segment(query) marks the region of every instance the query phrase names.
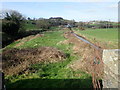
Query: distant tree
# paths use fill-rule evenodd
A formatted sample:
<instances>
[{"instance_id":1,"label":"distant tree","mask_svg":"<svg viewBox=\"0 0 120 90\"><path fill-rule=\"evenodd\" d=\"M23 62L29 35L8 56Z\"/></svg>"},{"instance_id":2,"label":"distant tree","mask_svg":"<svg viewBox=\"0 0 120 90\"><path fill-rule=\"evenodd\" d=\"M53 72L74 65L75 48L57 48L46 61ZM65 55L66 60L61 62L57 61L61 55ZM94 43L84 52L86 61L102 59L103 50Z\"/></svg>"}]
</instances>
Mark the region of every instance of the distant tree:
<instances>
[{"instance_id":1,"label":"distant tree","mask_svg":"<svg viewBox=\"0 0 120 90\"><path fill-rule=\"evenodd\" d=\"M20 13L16 11L10 10L11 11L7 11L3 13L4 16L2 17L4 17L2 21L2 32L4 32L8 34L13 35L17 34L19 31L23 29L23 24L24 26L25 19L22 15L21 13L20 15Z\"/></svg>"},{"instance_id":2,"label":"distant tree","mask_svg":"<svg viewBox=\"0 0 120 90\"><path fill-rule=\"evenodd\" d=\"M68 24L72 25L74 27L76 22L74 21L76 20L68 20L67 23Z\"/></svg>"},{"instance_id":3,"label":"distant tree","mask_svg":"<svg viewBox=\"0 0 120 90\"><path fill-rule=\"evenodd\" d=\"M31 18L29 17L26 19L31 20Z\"/></svg>"},{"instance_id":4,"label":"distant tree","mask_svg":"<svg viewBox=\"0 0 120 90\"><path fill-rule=\"evenodd\" d=\"M51 25L52 26L57 26L65 24L64 23L64 19L61 17L52 17L48 19L50 20L49 21Z\"/></svg>"},{"instance_id":5,"label":"distant tree","mask_svg":"<svg viewBox=\"0 0 120 90\"><path fill-rule=\"evenodd\" d=\"M41 20L37 20L36 23L37 27L43 29L49 29L51 25L50 26L49 20L45 19L39 19Z\"/></svg>"},{"instance_id":6,"label":"distant tree","mask_svg":"<svg viewBox=\"0 0 120 90\"><path fill-rule=\"evenodd\" d=\"M78 27L82 27L83 26L83 22L78 22L74 24Z\"/></svg>"}]
</instances>

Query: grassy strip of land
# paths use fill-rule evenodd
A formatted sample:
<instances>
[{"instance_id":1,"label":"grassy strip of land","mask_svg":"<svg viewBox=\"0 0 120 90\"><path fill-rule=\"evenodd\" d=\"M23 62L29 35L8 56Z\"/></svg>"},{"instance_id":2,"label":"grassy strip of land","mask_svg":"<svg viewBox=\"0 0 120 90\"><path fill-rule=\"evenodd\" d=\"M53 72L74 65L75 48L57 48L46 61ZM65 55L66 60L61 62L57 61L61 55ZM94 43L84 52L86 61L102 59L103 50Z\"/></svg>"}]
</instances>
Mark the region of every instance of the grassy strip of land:
<instances>
[{"instance_id":1,"label":"grassy strip of land","mask_svg":"<svg viewBox=\"0 0 120 90\"><path fill-rule=\"evenodd\" d=\"M31 23L27 24L29 23L26 23L24 28L27 30L33 30L38 29L40 28L36 27L37 26Z\"/></svg>"},{"instance_id":2,"label":"grassy strip of land","mask_svg":"<svg viewBox=\"0 0 120 90\"><path fill-rule=\"evenodd\" d=\"M58 48L58 49L63 51L67 56L67 57L64 61L60 62L45 64L44 63L32 64L29 68L31 69L29 70L35 71L35 72L20 74L22 75L7 76L5 77L6 81L6 86L9 88L42 88L40 87L49 88L84 88L84 87L88 88L92 87L92 80L91 75L88 74L80 70L76 71L71 70L73 69L68 68L68 64L76 60L78 60L80 57L72 53L73 52L71 48L72 48L73 44L60 44L60 42L65 40L65 38L63 36L64 31L60 30L62 31L45 32L43 37L38 37L33 39L29 41L23 42L25 43L15 48L23 49L26 48L30 48L47 47L53 47ZM13 48L22 41L17 41L7 46L6 49Z\"/></svg>"}]
</instances>

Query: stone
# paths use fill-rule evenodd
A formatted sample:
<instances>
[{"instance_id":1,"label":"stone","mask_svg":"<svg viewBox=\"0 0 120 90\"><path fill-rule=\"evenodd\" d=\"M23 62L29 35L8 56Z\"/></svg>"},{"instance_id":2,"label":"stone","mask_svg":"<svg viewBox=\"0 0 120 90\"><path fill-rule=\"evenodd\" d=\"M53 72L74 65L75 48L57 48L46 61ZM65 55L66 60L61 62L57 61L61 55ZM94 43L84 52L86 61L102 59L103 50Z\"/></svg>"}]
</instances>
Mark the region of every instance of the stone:
<instances>
[{"instance_id":1,"label":"stone","mask_svg":"<svg viewBox=\"0 0 120 90\"><path fill-rule=\"evenodd\" d=\"M119 76L118 78L119 75L120 77L119 68L120 70L119 65L120 60L118 56L120 55L120 49L112 49L108 50L103 50L103 55L102 59L104 64L104 69L103 84L103 88L120 88L119 82L120 84L119 80Z\"/></svg>"}]
</instances>

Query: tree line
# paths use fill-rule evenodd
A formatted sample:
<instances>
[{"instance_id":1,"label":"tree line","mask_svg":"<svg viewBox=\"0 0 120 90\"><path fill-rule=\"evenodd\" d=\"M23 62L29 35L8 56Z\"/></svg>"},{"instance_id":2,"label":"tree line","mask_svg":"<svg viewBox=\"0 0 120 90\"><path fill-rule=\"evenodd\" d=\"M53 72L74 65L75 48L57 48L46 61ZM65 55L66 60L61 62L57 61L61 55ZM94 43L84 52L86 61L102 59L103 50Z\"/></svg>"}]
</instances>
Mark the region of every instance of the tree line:
<instances>
[{"instance_id":1,"label":"tree line","mask_svg":"<svg viewBox=\"0 0 120 90\"><path fill-rule=\"evenodd\" d=\"M42 31L46 30L50 30L52 26L53 27L60 26L64 27L68 24L69 24L73 27L76 27L81 29L88 28L112 28L117 27L117 23L116 25L112 25L114 24L107 21L100 21L94 24L83 22L77 22L74 20L70 20L64 19L61 17L51 17L48 19L44 18L40 18L36 19L35 18L31 19L30 17L27 18L17 11L11 10L3 12L2 13L2 19L0 21L2 20L2 31L4 34L2 35L8 34L6 35L10 36L12 41L16 39L20 38L25 35L22 34L25 34L25 29L26 31L25 25L28 24L34 25L38 30L38 28L42 30Z\"/></svg>"},{"instance_id":2,"label":"tree line","mask_svg":"<svg viewBox=\"0 0 120 90\"><path fill-rule=\"evenodd\" d=\"M42 29L48 29L46 30L50 29L50 27L63 25L64 26L68 24L69 24L73 27L77 27L90 28L113 28L117 27L117 23L115 26L114 24L107 21L100 21L94 24L83 22L77 22L74 20L68 20L64 19L61 17L51 17L48 19L43 18L35 19L36 18L32 19L28 17L29 18L26 18L20 13L16 11L11 10L3 13L2 26L2 32L4 32L10 35L14 35L13 36L20 32L21 31L25 30L25 23L29 23L28 24L30 23L34 25L35 25L35 27Z\"/></svg>"}]
</instances>

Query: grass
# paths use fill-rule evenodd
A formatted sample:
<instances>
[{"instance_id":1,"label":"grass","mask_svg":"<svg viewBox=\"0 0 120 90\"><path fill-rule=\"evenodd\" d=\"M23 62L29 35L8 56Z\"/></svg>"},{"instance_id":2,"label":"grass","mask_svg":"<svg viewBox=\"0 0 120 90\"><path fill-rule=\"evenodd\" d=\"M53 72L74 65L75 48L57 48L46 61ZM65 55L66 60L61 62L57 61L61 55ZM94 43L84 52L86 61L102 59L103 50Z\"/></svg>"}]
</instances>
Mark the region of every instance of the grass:
<instances>
[{"instance_id":1,"label":"grass","mask_svg":"<svg viewBox=\"0 0 120 90\"><path fill-rule=\"evenodd\" d=\"M34 24L30 23L26 23L24 29L25 27L26 31L35 30L42 30L42 29L38 27ZM54 26L49 28L52 30L58 30L60 29L56 26Z\"/></svg>"},{"instance_id":2,"label":"grass","mask_svg":"<svg viewBox=\"0 0 120 90\"><path fill-rule=\"evenodd\" d=\"M116 28L113 28L109 29L94 29L96 30L91 29L87 29L84 31L78 31L79 34L86 37L86 38L95 42L96 41L97 42L106 43L108 48L118 48L118 29Z\"/></svg>"},{"instance_id":3,"label":"grass","mask_svg":"<svg viewBox=\"0 0 120 90\"><path fill-rule=\"evenodd\" d=\"M55 88L55 87L59 88L66 87L68 88L73 87L72 84L75 83L77 84L73 85L77 87L84 88L82 87L90 88L92 86L91 81L92 83L92 79L90 75L86 74L86 73L81 71L77 71L75 72L70 69L66 67L67 65L74 57L72 57L70 58L64 62L60 62L51 64L35 64L30 67L31 68L36 70L37 71L36 73L32 73L27 75L22 75L11 77L7 77L5 78L10 80L9 81L7 84L7 87L12 88L20 88L18 87L24 88L22 87L27 88L33 88L38 87L36 88L44 87ZM75 76L77 75L79 74L79 76ZM67 87L66 85L67 83Z\"/></svg>"},{"instance_id":4,"label":"grass","mask_svg":"<svg viewBox=\"0 0 120 90\"><path fill-rule=\"evenodd\" d=\"M28 30L34 30L39 29L37 26L31 23L26 23L25 25L25 29Z\"/></svg>"},{"instance_id":5,"label":"grass","mask_svg":"<svg viewBox=\"0 0 120 90\"><path fill-rule=\"evenodd\" d=\"M67 57L64 61L60 62L52 63L48 64L40 63L36 64L32 64L28 69L35 71L34 73L31 71L31 73L23 74L22 75L8 76L5 77L6 81L6 86L9 88L39 88L43 87L48 88L75 88L73 87L80 88L88 88L92 87L92 80L91 75L88 74L80 70L76 71L74 71L67 66L72 62L76 60L78 60L79 56L73 54L72 52L73 52L71 48L72 48L73 45L71 44L58 44L60 41L64 41L65 39L63 36L64 31L61 30L59 31L45 32L43 37L38 37L29 41L26 42L22 45L16 48L22 49L20 48L36 48L46 46L54 47L59 49L66 53ZM19 41L17 41L7 46L6 49L10 48L14 48L15 45L21 42Z\"/></svg>"},{"instance_id":6,"label":"grass","mask_svg":"<svg viewBox=\"0 0 120 90\"><path fill-rule=\"evenodd\" d=\"M56 44L60 42L60 41L64 41L65 39L62 34L63 34L63 31L54 31L52 32L45 32L44 36L43 37L39 37L34 39L30 41L25 42L24 44L16 48L35 48L45 46L55 47L60 49L65 50L67 48L69 48L73 45L60 45L62 44L58 45ZM15 42L14 42L6 47L7 48L15 48L13 47L21 41L17 41Z\"/></svg>"}]
</instances>

